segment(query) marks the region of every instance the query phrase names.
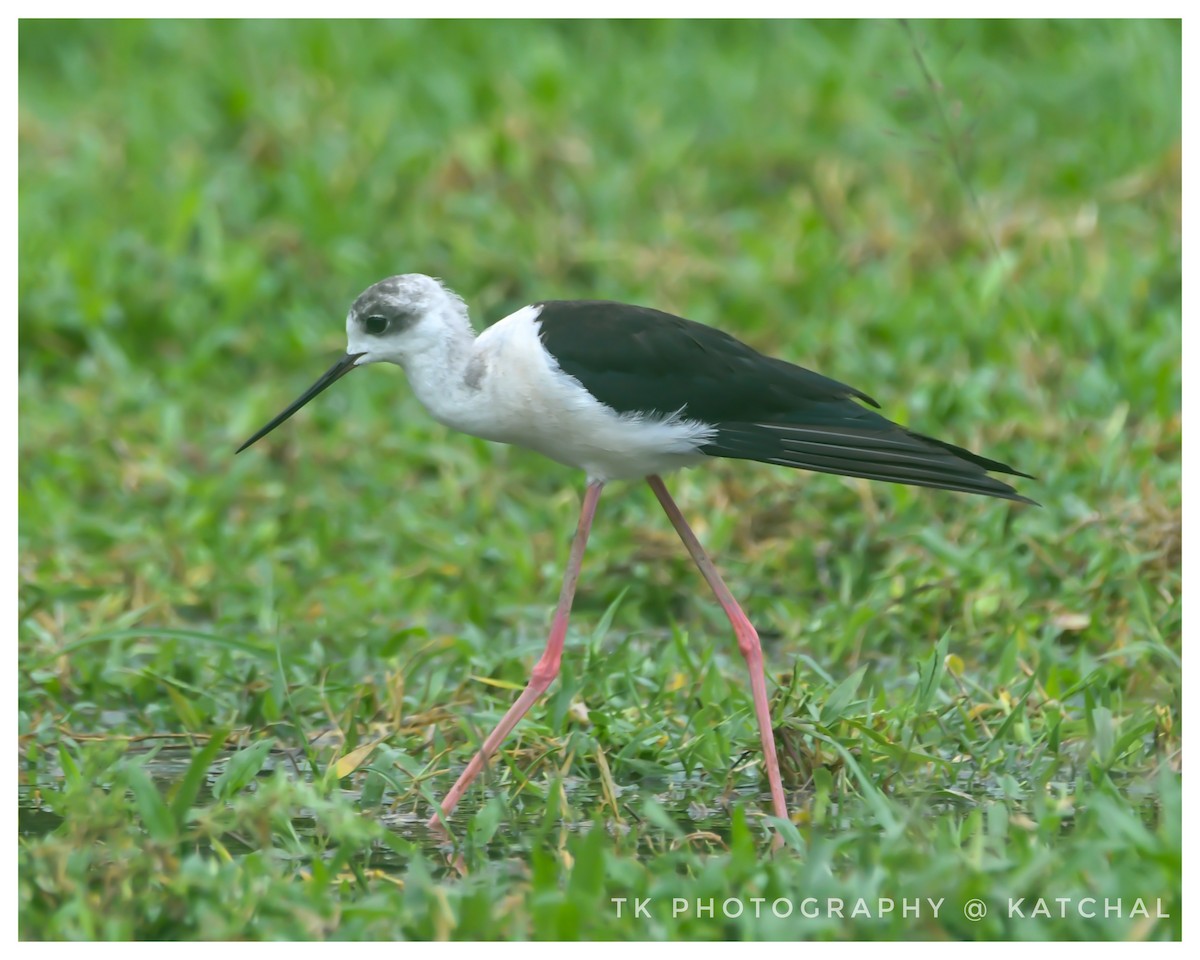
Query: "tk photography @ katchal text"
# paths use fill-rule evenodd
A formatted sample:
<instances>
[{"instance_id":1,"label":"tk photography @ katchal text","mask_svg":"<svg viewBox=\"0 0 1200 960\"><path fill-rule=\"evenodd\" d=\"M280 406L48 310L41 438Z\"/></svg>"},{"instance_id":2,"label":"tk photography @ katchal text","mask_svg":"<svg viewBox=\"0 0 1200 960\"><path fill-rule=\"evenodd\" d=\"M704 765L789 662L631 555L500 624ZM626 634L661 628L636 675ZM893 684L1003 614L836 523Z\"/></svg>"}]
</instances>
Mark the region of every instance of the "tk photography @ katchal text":
<instances>
[{"instance_id":1,"label":"tk photography @ katchal text","mask_svg":"<svg viewBox=\"0 0 1200 960\"><path fill-rule=\"evenodd\" d=\"M1159 897L1008 897L991 900L973 898L960 904L947 904L946 898L914 897L839 898L835 897L773 898L754 897L698 898L611 897L610 901L616 917L630 920L687 917L736 919L742 917L785 919L794 915L813 920L831 918L872 920L896 917L915 919L938 918L947 910L958 909L968 920L981 921L993 910L1006 919L1063 918L1074 916L1102 921L1135 918L1169 919L1170 915Z\"/></svg>"}]
</instances>

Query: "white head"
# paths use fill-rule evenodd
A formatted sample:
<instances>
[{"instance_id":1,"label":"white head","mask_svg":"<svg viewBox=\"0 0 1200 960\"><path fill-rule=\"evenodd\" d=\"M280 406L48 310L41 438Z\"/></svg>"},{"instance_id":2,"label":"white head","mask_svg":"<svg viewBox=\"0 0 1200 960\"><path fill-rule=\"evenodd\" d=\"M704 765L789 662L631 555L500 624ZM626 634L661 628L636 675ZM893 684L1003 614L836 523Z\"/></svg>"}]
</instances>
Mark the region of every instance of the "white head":
<instances>
[{"instance_id":1,"label":"white head","mask_svg":"<svg viewBox=\"0 0 1200 960\"><path fill-rule=\"evenodd\" d=\"M403 366L410 358L424 353L460 333L467 324L467 310L461 298L436 279L422 274L406 274L387 278L369 287L356 299L347 316L347 355L357 355L356 365L378 362L392 362Z\"/></svg>"},{"instance_id":2,"label":"white head","mask_svg":"<svg viewBox=\"0 0 1200 960\"><path fill-rule=\"evenodd\" d=\"M466 306L460 297L436 279L422 274L406 274L387 278L369 287L356 299L347 316L347 353L291 405L243 444L237 452L242 451L285 421L317 395L356 367L375 362L389 362L406 366L410 359L471 335Z\"/></svg>"}]
</instances>

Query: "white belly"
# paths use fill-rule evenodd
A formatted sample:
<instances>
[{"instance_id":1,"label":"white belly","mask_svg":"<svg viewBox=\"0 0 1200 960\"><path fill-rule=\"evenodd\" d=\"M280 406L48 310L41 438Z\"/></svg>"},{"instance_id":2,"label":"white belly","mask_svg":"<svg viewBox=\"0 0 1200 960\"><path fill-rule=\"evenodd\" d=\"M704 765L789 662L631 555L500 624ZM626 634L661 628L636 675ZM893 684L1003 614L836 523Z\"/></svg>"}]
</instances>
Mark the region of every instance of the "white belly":
<instances>
[{"instance_id":1,"label":"white belly","mask_svg":"<svg viewBox=\"0 0 1200 960\"><path fill-rule=\"evenodd\" d=\"M547 423L544 419L533 429L520 428L502 432L491 438L532 449L558 462L584 470L590 479L609 480L638 478L672 471L703 461L704 455L696 450L713 431L694 421L652 419L618 415L610 409L597 404L600 409L594 418L573 417L569 422Z\"/></svg>"}]
</instances>

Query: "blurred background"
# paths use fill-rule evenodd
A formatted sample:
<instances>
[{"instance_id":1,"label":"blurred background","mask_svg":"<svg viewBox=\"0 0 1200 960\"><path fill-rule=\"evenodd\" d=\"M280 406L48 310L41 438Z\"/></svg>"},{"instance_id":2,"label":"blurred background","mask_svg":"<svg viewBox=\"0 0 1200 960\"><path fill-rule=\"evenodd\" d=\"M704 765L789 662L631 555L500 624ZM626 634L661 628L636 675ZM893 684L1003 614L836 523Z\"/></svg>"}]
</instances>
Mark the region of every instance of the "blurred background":
<instances>
[{"instance_id":1,"label":"blurred background","mask_svg":"<svg viewBox=\"0 0 1200 960\"><path fill-rule=\"evenodd\" d=\"M22 889L25 935L179 935L201 927L197 889L164 929L139 927L146 910L110 893L108 928L85 909L62 919L90 882L53 867L96 842L141 849L151 794L104 790L110 814L90 820L111 770L142 770L131 736L273 744L248 777L282 750L328 735L309 767L354 793L346 807L425 812L520 686L543 640L584 478L532 454L447 433L420 410L396 367L347 379L236 460L233 449L310 383L344 347L344 313L363 287L396 272L436 274L466 298L479 328L536 299L605 298L650 305L706 323L871 393L892 419L1007 462L1039 478L1019 485L1041 510L732 462L678 475L672 489L762 629L797 798L803 843L824 826L860 846L874 837L884 871L933 870L947 884L978 875L946 852L949 834L881 815L896 791L956 790L970 815L1026 818L1019 864L1056 862L1065 877L1147 875L1170 887L1179 705L1181 80L1179 23L25 22L19 46L20 697L24 876L58 877ZM648 492L634 484L605 495L576 605L575 660L499 779L527 776L526 806L568 753L583 784L666 776L653 801L677 818L706 789L696 822L723 837L730 818L718 795L758 808L757 770L738 755L757 748L735 646ZM533 926L482 911L458 935L742 936L731 929ZM898 759L915 687L936 666L942 706L924 749L945 763L915 770ZM526 855L511 796L492 811L493 860ZM1047 795L1087 810L1094 791L1109 805L1074 846ZM418 903L356 934L436 936ZM316 935L290 916L277 927L208 927L209 936ZM884 800L823 740L862 741L851 753ZM833 823L814 796L837 796L860 824ZM831 921L827 929L780 927L780 935L860 935ZM1127 830L1149 831L1165 852L1149 859ZM167 897L172 880L149 880L128 897ZM378 750L335 771L327 766L379 737ZM1012 935L987 924L928 935ZM1092 937L1094 928L1061 925L1040 934ZM196 842L185 816L165 843ZM1128 858L1090 859L1111 837ZM168 799L179 778L151 771ZM232 887L211 880L214 904Z\"/></svg>"}]
</instances>

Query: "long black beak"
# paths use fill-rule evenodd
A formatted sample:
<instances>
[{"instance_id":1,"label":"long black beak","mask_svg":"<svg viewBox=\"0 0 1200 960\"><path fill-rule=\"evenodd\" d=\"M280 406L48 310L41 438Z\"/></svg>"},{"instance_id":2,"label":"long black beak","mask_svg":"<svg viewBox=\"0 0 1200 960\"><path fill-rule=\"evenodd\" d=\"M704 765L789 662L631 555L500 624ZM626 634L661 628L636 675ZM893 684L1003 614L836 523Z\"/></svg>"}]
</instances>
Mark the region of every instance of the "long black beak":
<instances>
[{"instance_id":1,"label":"long black beak","mask_svg":"<svg viewBox=\"0 0 1200 960\"><path fill-rule=\"evenodd\" d=\"M355 368L355 363L363 354L347 354L339 360L328 370L306 391L298 399L241 445L235 453L240 453L287 420L301 408L335 382Z\"/></svg>"}]
</instances>

